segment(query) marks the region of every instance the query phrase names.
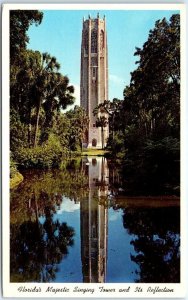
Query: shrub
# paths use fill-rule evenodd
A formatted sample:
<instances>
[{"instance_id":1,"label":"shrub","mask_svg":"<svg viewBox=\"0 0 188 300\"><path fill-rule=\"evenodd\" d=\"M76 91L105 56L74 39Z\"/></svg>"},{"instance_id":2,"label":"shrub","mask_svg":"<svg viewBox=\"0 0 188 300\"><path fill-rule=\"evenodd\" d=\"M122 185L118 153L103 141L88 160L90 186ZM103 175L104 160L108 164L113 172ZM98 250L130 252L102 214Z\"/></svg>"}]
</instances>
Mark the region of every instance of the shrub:
<instances>
[{"instance_id":1,"label":"shrub","mask_svg":"<svg viewBox=\"0 0 188 300\"><path fill-rule=\"evenodd\" d=\"M22 148L18 150L15 154L15 158L20 168L27 168L25 169L32 168L50 168L59 167L61 163L63 154L61 146L58 140L58 138L53 135L51 135L46 143L40 146L38 146L34 148Z\"/></svg>"}]
</instances>

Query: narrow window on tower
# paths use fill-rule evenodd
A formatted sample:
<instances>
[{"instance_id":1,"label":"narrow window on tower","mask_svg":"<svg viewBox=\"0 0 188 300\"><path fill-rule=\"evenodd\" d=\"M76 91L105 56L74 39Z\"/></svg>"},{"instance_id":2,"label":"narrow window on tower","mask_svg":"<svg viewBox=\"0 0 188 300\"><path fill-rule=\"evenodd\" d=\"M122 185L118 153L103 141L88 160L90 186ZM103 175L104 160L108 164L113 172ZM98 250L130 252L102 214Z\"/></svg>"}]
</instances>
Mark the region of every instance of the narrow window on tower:
<instances>
[{"instance_id":1,"label":"narrow window on tower","mask_svg":"<svg viewBox=\"0 0 188 300\"><path fill-rule=\"evenodd\" d=\"M101 30L100 35L100 50L102 51L104 48L104 32L105 31Z\"/></svg>"},{"instance_id":2,"label":"narrow window on tower","mask_svg":"<svg viewBox=\"0 0 188 300\"><path fill-rule=\"evenodd\" d=\"M92 79L95 80L96 80L96 76L97 72L96 71L96 67L94 65L92 68Z\"/></svg>"},{"instance_id":3,"label":"narrow window on tower","mask_svg":"<svg viewBox=\"0 0 188 300\"><path fill-rule=\"evenodd\" d=\"M88 54L88 32L87 30L84 34L84 44L85 54Z\"/></svg>"},{"instance_id":4,"label":"narrow window on tower","mask_svg":"<svg viewBox=\"0 0 188 300\"><path fill-rule=\"evenodd\" d=\"M97 31L96 30L92 30L91 35L91 53L97 53Z\"/></svg>"}]
</instances>

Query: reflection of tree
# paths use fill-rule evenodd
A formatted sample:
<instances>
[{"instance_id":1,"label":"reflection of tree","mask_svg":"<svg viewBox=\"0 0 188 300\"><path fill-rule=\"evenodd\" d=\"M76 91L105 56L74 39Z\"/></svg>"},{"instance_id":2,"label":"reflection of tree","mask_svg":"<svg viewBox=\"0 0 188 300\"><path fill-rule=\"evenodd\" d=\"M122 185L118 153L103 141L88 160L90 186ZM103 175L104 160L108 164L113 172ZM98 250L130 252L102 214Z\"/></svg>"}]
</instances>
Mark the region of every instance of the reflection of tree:
<instances>
[{"instance_id":1,"label":"reflection of tree","mask_svg":"<svg viewBox=\"0 0 188 300\"><path fill-rule=\"evenodd\" d=\"M109 187L112 196L115 196L122 193L119 191L124 191L125 184L126 183L122 181L121 170L122 166L121 165L122 162L118 160L114 161L109 160L108 162L109 172Z\"/></svg>"},{"instance_id":2,"label":"reflection of tree","mask_svg":"<svg viewBox=\"0 0 188 300\"><path fill-rule=\"evenodd\" d=\"M67 247L73 245L73 240L74 230L65 223L61 223L58 221L53 222L53 214L50 207L45 207L45 222L42 224L37 221L39 220L23 222L21 225L11 225L10 245L11 253L10 257L11 279L12 282L48 282L55 278L55 273L57 270L57 265L68 252Z\"/></svg>"},{"instance_id":3,"label":"reflection of tree","mask_svg":"<svg viewBox=\"0 0 188 300\"><path fill-rule=\"evenodd\" d=\"M176 207L170 207L166 208L127 208L124 210L123 221L123 225L131 235L136 235L136 238L130 241L138 255L131 255L131 259L139 265L139 271L135 271L139 276L138 282L152 283L156 282L171 283L180 282L180 257L179 248L180 244L179 231L179 209Z\"/></svg>"},{"instance_id":4,"label":"reflection of tree","mask_svg":"<svg viewBox=\"0 0 188 300\"><path fill-rule=\"evenodd\" d=\"M46 206L50 205L54 212L59 208L65 196L72 200L76 202L80 201L83 197L84 194L88 193L88 180L86 174L83 173L80 166L75 166L75 164L69 166L62 171L58 170L48 171L43 172L35 170L36 171L28 171L22 175L24 175L24 182L15 189L11 191L11 201L10 205L11 221L13 223L20 223L26 221L36 219L36 213L39 217L44 214L44 210ZM74 182L74 188L72 187Z\"/></svg>"},{"instance_id":5,"label":"reflection of tree","mask_svg":"<svg viewBox=\"0 0 188 300\"><path fill-rule=\"evenodd\" d=\"M63 258L69 252L67 247L73 245L73 240L74 230L66 224L58 221L54 222L53 215L60 207L65 196L76 202L80 200L84 194L88 194L88 187L87 178L80 168L80 164L75 162L62 171L58 170L48 171L50 172L30 171L25 173L23 183L11 192L11 202L10 206L11 210L10 244L11 278L11 282L32 282L30 281L46 282L54 279L57 266ZM72 187L74 182L74 188Z\"/></svg>"}]
</instances>

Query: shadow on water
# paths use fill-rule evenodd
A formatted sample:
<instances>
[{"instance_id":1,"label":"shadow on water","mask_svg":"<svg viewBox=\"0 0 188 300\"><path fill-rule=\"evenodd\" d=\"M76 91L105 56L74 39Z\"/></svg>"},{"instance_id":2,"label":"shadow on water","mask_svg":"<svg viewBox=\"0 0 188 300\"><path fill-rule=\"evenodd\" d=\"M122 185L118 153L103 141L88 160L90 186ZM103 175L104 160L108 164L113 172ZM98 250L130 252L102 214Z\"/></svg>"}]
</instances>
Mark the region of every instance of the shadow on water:
<instances>
[{"instance_id":1,"label":"shadow on water","mask_svg":"<svg viewBox=\"0 0 188 300\"><path fill-rule=\"evenodd\" d=\"M71 161L64 170L42 171L28 171L24 173L24 182L11 191L10 218L10 274L11 282L144 282L157 283L180 282L180 218L179 199L165 197L137 197L125 196L125 188L117 165L109 163L104 157L84 158L80 161Z\"/></svg>"}]
</instances>

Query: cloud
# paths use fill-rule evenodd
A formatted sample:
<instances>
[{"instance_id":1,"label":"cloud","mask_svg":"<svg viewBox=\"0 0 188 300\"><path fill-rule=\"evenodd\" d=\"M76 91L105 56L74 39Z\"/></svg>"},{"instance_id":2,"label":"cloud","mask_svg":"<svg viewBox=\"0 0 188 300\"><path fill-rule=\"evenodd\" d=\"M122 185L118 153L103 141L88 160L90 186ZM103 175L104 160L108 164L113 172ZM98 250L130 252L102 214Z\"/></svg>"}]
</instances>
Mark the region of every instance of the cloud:
<instances>
[{"instance_id":1,"label":"cloud","mask_svg":"<svg viewBox=\"0 0 188 300\"><path fill-rule=\"evenodd\" d=\"M114 221L118 220L118 214L114 214L109 216L109 221Z\"/></svg>"},{"instance_id":2,"label":"cloud","mask_svg":"<svg viewBox=\"0 0 188 300\"><path fill-rule=\"evenodd\" d=\"M76 210L80 209L80 203L76 203L76 204L72 201L65 197L63 197L63 200L60 206L60 208L57 212L57 214L61 214L63 211L66 212L74 212Z\"/></svg>"},{"instance_id":3,"label":"cloud","mask_svg":"<svg viewBox=\"0 0 188 300\"><path fill-rule=\"evenodd\" d=\"M112 74L109 75L109 80L114 83L117 84L124 84L124 79L123 79L116 75Z\"/></svg>"},{"instance_id":4,"label":"cloud","mask_svg":"<svg viewBox=\"0 0 188 300\"><path fill-rule=\"evenodd\" d=\"M74 86L75 90L74 94L75 100L75 104L73 105L77 105L80 106L80 86L76 84L71 84Z\"/></svg>"}]
</instances>

